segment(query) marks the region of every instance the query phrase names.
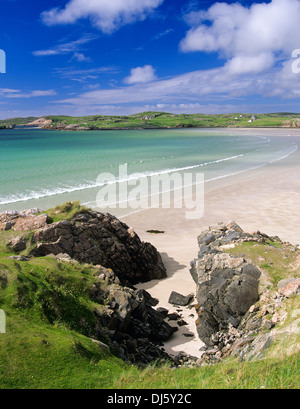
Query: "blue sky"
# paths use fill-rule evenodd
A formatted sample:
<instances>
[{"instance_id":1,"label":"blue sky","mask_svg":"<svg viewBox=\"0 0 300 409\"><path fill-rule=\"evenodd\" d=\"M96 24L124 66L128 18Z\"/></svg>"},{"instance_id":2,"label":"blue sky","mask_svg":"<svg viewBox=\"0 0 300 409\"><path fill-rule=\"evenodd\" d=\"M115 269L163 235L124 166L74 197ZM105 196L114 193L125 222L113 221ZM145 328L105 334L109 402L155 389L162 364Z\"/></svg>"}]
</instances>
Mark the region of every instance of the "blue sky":
<instances>
[{"instance_id":1,"label":"blue sky","mask_svg":"<svg viewBox=\"0 0 300 409\"><path fill-rule=\"evenodd\" d=\"M300 112L300 76L297 59L298 53L292 51L300 49L300 0L232 1L223 2L187 0L27 0L1 0L0 11L0 48L6 53L6 73L0 73L0 119L18 116L41 116L49 114L83 115L94 114L130 114L150 110L179 113L272 112Z\"/></svg>"}]
</instances>

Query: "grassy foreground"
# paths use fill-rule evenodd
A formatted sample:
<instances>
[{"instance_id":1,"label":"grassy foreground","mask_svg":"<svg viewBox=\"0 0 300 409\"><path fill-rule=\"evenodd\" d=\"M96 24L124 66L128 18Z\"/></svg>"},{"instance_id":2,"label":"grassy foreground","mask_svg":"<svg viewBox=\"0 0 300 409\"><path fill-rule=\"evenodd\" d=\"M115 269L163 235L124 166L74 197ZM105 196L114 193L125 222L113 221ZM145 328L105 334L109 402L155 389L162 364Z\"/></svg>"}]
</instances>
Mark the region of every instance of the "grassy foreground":
<instances>
[{"instance_id":1,"label":"grassy foreground","mask_svg":"<svg viewBox=\"0 0 300 409\"><path fill-rule=\"evenodd\" d=\"M97 269L91 265L57 260L53 257L32 258L26 261L20 261L7 257L15 255L7 249L6 243L20 232L0 231L0 308L6 313L6 333L0 333L0 388L19 389L27 388L84 389L251 389L271 388L296 389L300 387L299 370L299 352L293 347L299 343L299 335L286 337L276 342L267 353L267 358L258 361L242 362L232 358L220 363L196 368L172 368L168 365L155 365L141 368L125 363L110 352L103 345L92 340L95 333L95 324L94 307L101 308L101 304L94 302L89 295L90 290L97 279L96 274ZM274 286L282 277L286 277L286 268L295 262L293 254L284 253L280 248L245 243L240 247L230 250L238 254L242 252L265 266L269 265L270 287ZM55 220L59 220L75 210L62 206L48 212ZM288 315L300 308L299 295L287 300L286 309ZM294 274L298 274L298 270L294 270Z\"/></svg>"}]
</instances>

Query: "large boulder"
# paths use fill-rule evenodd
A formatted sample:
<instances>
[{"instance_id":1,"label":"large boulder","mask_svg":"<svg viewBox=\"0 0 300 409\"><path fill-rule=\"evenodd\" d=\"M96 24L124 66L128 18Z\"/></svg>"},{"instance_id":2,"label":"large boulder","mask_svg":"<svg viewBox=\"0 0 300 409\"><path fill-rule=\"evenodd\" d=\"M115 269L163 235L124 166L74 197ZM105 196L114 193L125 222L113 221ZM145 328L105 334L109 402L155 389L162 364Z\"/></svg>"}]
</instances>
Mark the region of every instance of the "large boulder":
<instances>
[{"instance_id":1,"label":"large boulder","mask_svg":"<svg viewBox=\"0 0 300 409\"><path fill-rule=\"evenodd\" d=\"M85 263L98 264L113 270L123 284L133 284L166 277L166 271L160 255L154 246L149 243L141 241L134 231L115 217L107 213L94 212L90 211L76 216L71 221L62 221L48 225L44 228L36 231L32 240L34 244L31 254L35 256L45 256L51 254L56 255L62 253L68 254L72 258L80 262Z\"/></svg>"},{"instance_id":2,"label":"large boulder","mask_svg":"<svg viewBox=\"0 0 300 409\"><path fill-rule=\"evenodd\" d=\"M197 289L196 296L198 304L196 307L198 318L196 322L197 330L200 339L207 345L214 345L211 339L212 335L222 330L226 331L232 325L235 329L239 325L243 317L248 310L259 298L258 286L261 273L258 268L248 263L243 258L230 255L221 251L220 247L240 240L249 239L249 235L243 232L239 226L232 222L228 224L222 224L215 226L204 232L198 237L199 249L198 259L192 261L190 272L197 285Z\"/></svg>"},{"instance_id":3,"label":"large boulder","mask_svg":"<svg viewBox=\"0 0 300 409\"><path fill-rule=\"evenodd\" d=\"M190 303L193 298L193 295L191 294L184 296L174 291L172 291L169 298L168 302L171 304L179 306L186 306Z\"/></svg>"}]
</instances>

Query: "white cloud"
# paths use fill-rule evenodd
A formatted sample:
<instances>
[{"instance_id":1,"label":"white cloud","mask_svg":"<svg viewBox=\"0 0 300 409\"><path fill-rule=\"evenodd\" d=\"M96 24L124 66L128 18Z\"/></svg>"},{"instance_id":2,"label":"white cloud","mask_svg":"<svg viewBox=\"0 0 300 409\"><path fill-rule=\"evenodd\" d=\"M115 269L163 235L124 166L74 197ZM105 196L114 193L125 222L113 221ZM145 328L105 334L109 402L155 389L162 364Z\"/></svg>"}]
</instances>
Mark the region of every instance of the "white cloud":
<instances>
[{"instance_id":1,"label":"white cloud","mask_svg":"<svg viewBox=\"0 0 300 409\"><path fill-rule=\"evenodd\" d=\"M119 72L119 67L107 66L99 67L87 69L77 69L73 66L66 66L61 68L56 68L53 70L53 74L62 78L82 83L86 83L92 80L97 80L100 76L104 75L108 75L115 74ZM97 84L92 84L93 87L100 86Z\"/></svg>"},{"instance_id":2,"label":"white cloud","mask_svg":"<svg viewBox=\"0 0 300 409\"><path fill-rule=\"evenodd\" d=\"M299 47L300 39L299 23L300 19L300 0L273 0L272 2L255 4L248 8L238 4L216 3L206 11L193 12L185 17L186 22L192 26L179 46L183 52L201 51L206 52L218 52L220 56L228 60L227 67L233 74L257 72L262 72L269 69L277 60L290 56L292 50ZM205 23L209 21L209 26Z\"/></svg>"},{"instance_id":3,"label":"white cloud","mask_svg":"<svg viewBox=\"0 0 300 409\"><path fill-rule=\"evenodd\" d=\"M89 57L87 57L82 53L75 52L73 56L73 60L74 59L79 62L91 62L91 58Z\"/></svg>"},{"instance_id":4,"label":"white cloud","mask_svg":"<svg viewBox=\"0 0 300 409\"><path fill-rule=\"evenodd\" d=\"M110 66L104 66L102 67L93 68L87 69L77 69L73 67L68 67L56 68L54 71L55 74L65 78L72 77L87 77L91 76L96 77L105 73L110 74L114 74L119 72L119 68L118 67Z\"/></svg>"},{"instance_id":5,"label":"white cloud","mask_svg":"<svg viewBox=\"0 0 300 409\"><path fill-rule=\"evenodd\" d=\"M88 104L92 105L111 104L152 103L178 103L184 101L192 102L194 103L208 96L223 99L225 94L227 98L230 94L237 95L241 89L248 90L251 85L251 80L244 78L242 82L238 79L227 81L225 75L225 69L214 69L216 70L196 71L176 76L172 78L157 80L154 82L133 84L127 87L120 87L113 89L103 89L85 93L75 97L55 102L65 103L73 105Z\"/></svg>"},{"instance_id":6,"label":"white cloud","mask_svg":"<svg viewBox=\"0 0 300 409\"><path fill-rule=\"evenodd\" d=\"M55 46L48 49L40 50L33 51L33 55L38 56L45 56L60 55L72 53L75 53L80 50L82 45L87 43L100 37L92 34L87 34L77 40L72 41L55 45Z\"/></svg>"},{"instance_id":7,"label":"white cloud","mask_svg":"<svg viewBox=\"0 0 300 409\"><path fill-rule=\"evenodd\" d=\"M154 36L154 40L158 40L168 35L174 31L173 29L168 29L164 31L159 33Z\"/></svg>"},{"instance_id":8,"label":"white cloud","mask_svg":"<svg viewBox=\"0 0 300 409\"><path fill-rule=\"evenodd\" d=\"M140 67L132 68L130 72L130 76L124 79L124 82L128 84L143 83L147 83L152 81L156 79L155 71L151 65L146 65L142 67Z\"/></svg>"},{"instance_id":9,"label":"white cloud","mask_svg":"<svg viewBox=\"0 0 300 409\"><path fill-rule=\"evenodd\" d=\"M121 26L138 20L142 20L152 11L161 4L165 0L70 0L66 5L64 9L54 8L48 11L44 11L41 16L44 23L50 26L58 24L72 24L82 18L89 18L94 26L95 26L105 33L110 33L117 29Z\"/></svg>"},{"instance_id":10,"label":"white cloud","mask_svg":"<svg viewBox=\"0 0 300 409\"><path fill-rule=\"evenodd\" d=\"M0 89L0 96L2 96L8 98L23 98L40 97L53 96L57 93L53 90L35 90L28 92L23 92L19 90L9 89Z\"/></svg>"},{"instance_id":11,"label":"white cloud","mask_svg":"<svg viewBox=\"0 0 300 409\"><path fill-rule=\"evenodd\" d=\"M274 58L271 52L266 52L254 56L242 55L234 57L227 62L225 66L231 74L258 73L266 70L271 68L274 63Z\"/></svg>"},{"instance_id":12,"label":"white cloud","mask_svg":"<svg viewBox=\"0 0 300 409\"><path fill-rule=\"evenodd\" d=\"M231 61L232 66L226 66L208 70L199 70L164 79L159 79L145 83L133 83L128 86L122 86L111 89L101 89L83 93L75 97L54 102L78 107L83 106L104 106L118 104L151 104L184 104L188 106L192 104L216 103L232 101L239 105L250 96L257 95L264 97L274 97L294 99L300 96L300 74L292 73L292 60L288 60L278 69L273 68L263 73L255 72L257 65L253 66L251 72L247 71L240 75L233 75L234 68L232 64L236 64L236 71L241 71L240 61ZM267 57L261 57L263 65Z\"/></svg>"},{"instance_id":13,"label":"white cloud","mask_svg":"<svg viewBox=\"0 0 300 409\"><path fill-rule=\"evenodd\" d=\"M26 97L35 97L48 96L52 96L56 95L56 92L53 90L35 90L33 91L32 91L28 94L26 94Z\"/></svg>"},{"instance_id":14,"label":"white cloud","mask_svg":"<svg viewBox=\"0 0 300 409\"><path fill-rule=\"evenodd\" d=\"M179 46L183 52L215 52L225 60L224 66L212 69L195 71L167 78L157 78L154 69L151 65L132 68L128 77L123 80L126 85L95 89L54 102L66 111L90 113L95 112L112 112L121 113L142 111L144 107L163 109L172 112L208 112L204 107L217 111L221 107L237 112L242 107L246 107L251 97L291 99L290 106L300 97L300 75L292 72L292 50L300 47L300 0L273 0L272 2L255 4L248 8L240 4L216 3L205 11L191 12L184 18L191 27ZM113 0L109 3L103 0L85 0L85 9L82 0L73 0L68 2L65 9L56 9L43 15L44 21L53 24L67 22L71 23L82 17L87 17L104 32L110 32L127 23L145 17L145 11L162 3L163 0L129 0L125 1ZM78 80L97 75L104 70L109 72L113 67L101 67L100 72L91 70L79 70L76 76L74 70L67 69L59 74ZM74 52L78 52L78 44L68 43ZM50 51L63 51L54 46ZM79 8L74 8L75 3Z\"/></svg>"},{"instance_id":15,"label":"white cloud","mask_svg":"<svg viewBox=\"0 0 300 409\"><path fill-rule=\"evenodd\" d=\"M1 88L0 91L0 95L3 95L13 93L19 93L20 91L18 90L6 88Z\"/></svg>"}]
</instances>

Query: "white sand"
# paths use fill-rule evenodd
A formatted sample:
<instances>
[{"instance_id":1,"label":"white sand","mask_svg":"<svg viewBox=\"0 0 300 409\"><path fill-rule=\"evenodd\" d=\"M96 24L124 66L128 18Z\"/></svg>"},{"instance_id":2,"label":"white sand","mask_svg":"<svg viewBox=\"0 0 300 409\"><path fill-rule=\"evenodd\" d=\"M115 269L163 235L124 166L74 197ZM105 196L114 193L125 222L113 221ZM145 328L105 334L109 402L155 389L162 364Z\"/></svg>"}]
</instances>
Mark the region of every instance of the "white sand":
<instances>
[{"instance_id":1,"label":"white sand","mask_svg":"<svg viewBox=\"0 0 300 409\"><path fill-rule=\"evenodd\" d=\"M277 235L283 240L296 244L300 243L300 130L274 130L274 137L282 135L285 131L287 139L295 141L299 147L298 151L286 158L258 169L246 172L205 184L205 211L202 219L190 220L185 219L185 209L150 209L121 218L124 222L133 227L142 240L151 242L161 254L169 276L163 280L154 280L144 284L140 284L138 288L144 288L154 297L159 299L159 305L167 308L172 312L179 308L183 310L180 314L188 324L180 328L165 345L166 352L174 355L182 351L194 356L201 356L199 348L203 345L197 336L195 326L196 310L179 307L175 308L168 304L169 295L173 290L185 295L195 292L196 286L189 273L190 261L197 257L198 248L197 243L197 236L210 225L223 221L235 220L244 230L249 232L259 230L269 235ZM151 229L164 230L165 234L155 234L145 233ZM184 333L194 333L194 338L185 337ZM260 130L261 134L265 134L269 136L270 130ZM170 325L175 325L175 321L170 321ZM189 316L194 313L194 317Z\"/></svg>"}]
</instances>

